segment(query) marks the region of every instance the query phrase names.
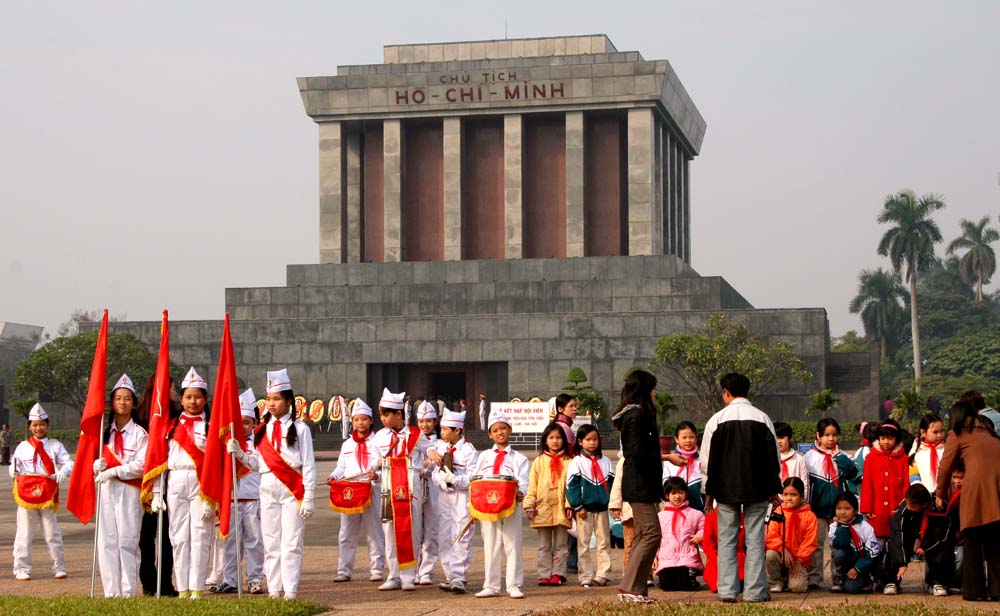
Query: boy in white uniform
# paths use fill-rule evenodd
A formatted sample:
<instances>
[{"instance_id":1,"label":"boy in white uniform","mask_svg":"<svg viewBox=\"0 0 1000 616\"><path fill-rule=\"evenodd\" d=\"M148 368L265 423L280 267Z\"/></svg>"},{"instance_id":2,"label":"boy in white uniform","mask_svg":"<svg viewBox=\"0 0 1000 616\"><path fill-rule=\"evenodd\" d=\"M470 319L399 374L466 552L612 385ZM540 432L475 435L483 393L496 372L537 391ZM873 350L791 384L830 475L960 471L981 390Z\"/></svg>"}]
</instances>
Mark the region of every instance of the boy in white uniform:
<instances>
[{"instance_id":1,"label":"boy in white uniform","mask_svg":"<svg viewBox=\"0 0 1000 616\"><path fill-rule=\"evenodd\" d=\"M360 397L351 402L351 420L354 430L343 442L336 466L329 476L331 480L371 481L371 502L362 513L340 513L338 570L333 582L349 582L352 578L359 537L363 527L366 537L369 556L370 582L382 582L385 562L385 546L380 517L381 485L377 482L378 454L374 445L374 434L371 430L373 415L372 409Z\"/></svg>"},{"instance_id":2,"label":"boy in white uniform","mask_svg":"<svg viewBox=\"0 0 1000 616\"><path fill-rule=\"evenodd\" d=\"M259 502L260 492L260 478L253 440L258 410L254 393L251 387L240 395L241 413L245 443L241 449L234 440L232 446L227 443L227 450L236 455L237 461L249 471L238 480L235 514L231 519L240 525L240 545L236 545L236 533L232 531L223 546L224 560L222 572L222 583L210 589L214 593L236 593L238 578L237 572L241 561L240 552L245 553L247 591L251 594L262 594L264 550L261 527Z\"/></svg>"},{"instance_id":3,"label":"boy in white uniform","mask_svg":"<svg viewBox=\"0 0 1000 616\"><path fill-rule=\"evenodd\" d=\"M432 484L432 473L436 466L427 456L434 448L438 441L437 432L437 409L432 405L423 400L416 409L418 427L421 432L417 445L424 458L420 475L420 492L423 497L422 506L422 539L415 583L419 585L431 585L434 567L439 555L439 546L437 529L439 524L438 516L437 491Z\"/></svg>"},{"instance_id":4,"label":"boy in white uniform","mask_svg":"<svg viewBox=\"0 0 1000 616\"><path fill-rule=\"evenodd\" d=\"M36 403L29 412L28 418L31 437L17 445L8 471L14 479L14 498L18 505L16 531L13 553L13 574L18 581L30 581L32 568L31 547L36 519L40 524L52 562L52 571L56 579L66 578L62 537L55 510L58 506L58 484L64 484L69 477L74 464L62 442L47 438L49 423L48 417L41 405Z\"/></svg>"},{"instance_id":5,"label":"boy in white uniform","mask_svg":"<svg viewBox=\"0 0 1000 616\"><path fill-rule=\"evenodd\" d=\"M468 506L468 493L470 474L476 465L478 454L474 446L464 438L465 413L446 412L441 422L441 437L428 455L435 460L432 482L431 494L436 494L436 514L439 555L446 580L438 586L441 590L464 594L466 590L466 574L471 563L473 528L469 529L458 541L452 542L461 530L465 528L470 518Z\"/></svg>"},{"instance_id":6,"label":"boy in white uniform","mask_svg":"<svg viewBox=\"0 0 1000 616\"><path fill-rule=\"evenodd\" d=\"M495 445L479 455L473 476L509 476L515 478L518 484L514 512L507 517L494 521L481 521L484 545L485 575L484 588L475 595L480 598L500 596L502 559L506 556L506 584L509 597L520 600L525 597L520 588L523 584L522 533L522 509L520 505L528 488L530 462L524 455L514 450L509 444L511 425L503 411L498 409L491 412L488 425L489 434Z\"/></svg>"},{"instance_id":7,"label":"boy in white uniform","mask_svg":"<svg viewBox=\"0 0 1000 616\"><path fill-rule=\"evenodd\" d=\"M148 433L132 419L137 400L134 386L127 374L123 374L113 388L111 394L112 420L104 440L104 447L93 464L96 482L100 487L99 553L98 557L105 597L133 597L139 594L139 537L143 512L139 494L148 439Z\"/></svg>"},{"instance_id":8,"label":"boy in white uniform","mask_svg":"<svg viewBox=\"0 0 1000 616\"><path fill-rule=\"evenodd\" d=\"M411 591L415 590L416 567L421 543L422 517L422 496L419 489L423 458L423 452L416 446L421 433L416 427L403 425L404 393L395 394L385 388L379 404L380 419L385 427L375 435L374 444L379 456L379 471L382 484L392 489L392 502L397 502L396 493L402 495L408 487L410 494L409 506L410 522L408 527L396 519L383 523L388 571L388 578L378 589L384 591L398 590ZM408 486L392 485L390 478L381 475L382 460L390 457L409 458ZM402 536L409 535L409 545L401 551L397 548L396 534Z\"/></svg>"}]
</instances>

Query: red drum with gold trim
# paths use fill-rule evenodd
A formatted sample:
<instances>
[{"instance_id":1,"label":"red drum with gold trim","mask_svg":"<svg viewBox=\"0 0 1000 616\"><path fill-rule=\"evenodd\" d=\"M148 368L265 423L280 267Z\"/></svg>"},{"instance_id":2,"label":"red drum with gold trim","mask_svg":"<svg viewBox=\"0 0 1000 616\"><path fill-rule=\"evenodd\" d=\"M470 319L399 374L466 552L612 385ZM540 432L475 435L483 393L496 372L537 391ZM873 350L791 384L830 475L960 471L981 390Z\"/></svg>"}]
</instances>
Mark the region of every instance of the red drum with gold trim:
<instances>
[{"instance_id":1,"label":"red drum with gold trim","mask_svg":"<svg viewBox=\"0 0 1000 616\"><path fill-rule=\"evenodd\" d=\"M25 474L16 476L13 485L13 496L17 505L26 509L42 509L47 508L58 509L58 483L45 475Z\"/></svg>"},{"instance_id":2,"label":"red drum with gold trim","mask_svg":"<svg viewBox=\"0 0 1000 616\"><path fill-rule=\"evenodd\" d=\"M372 484L368 482L337 480L330 480L330 507L335 511L347 514L355 514L364 512L371 505Z\"/></svg>"},{"instance_id":3,"label":"red drum with gold trim","mask_svg":"<svg viewBox=\"0 0 1000 616\"><path fill-rule=\"evenodd\" d=\"M470 495L469 506L469 512L473 518L483 521L495 521L511 516L516 509L517 504L516 497L518 489L518 484L515 478L508 476L477 476L470 479L469 490Z\"/></svg>"}]
</instances>

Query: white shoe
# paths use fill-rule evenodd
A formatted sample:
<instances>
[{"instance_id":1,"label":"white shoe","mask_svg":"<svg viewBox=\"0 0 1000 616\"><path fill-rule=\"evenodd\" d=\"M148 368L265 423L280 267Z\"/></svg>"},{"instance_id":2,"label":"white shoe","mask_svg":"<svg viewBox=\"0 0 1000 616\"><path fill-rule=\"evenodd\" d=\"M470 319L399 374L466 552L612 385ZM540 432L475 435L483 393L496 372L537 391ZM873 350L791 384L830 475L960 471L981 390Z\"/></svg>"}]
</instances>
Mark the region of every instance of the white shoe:
<instances>
[{"instance_id":1,"label":"white shoe","mask_svg":"<svg viewBox=\"0 0 1000 616\"><path fill-rule=\"evenodd\" d=\"M15 576L16 580L21 581L27 581L31 580L31 578L30 573L26 572L20 572Z\"/></svg>"},{"instance_id":2,"label":"white shoe","mask_svg":"<svg viewBox=\"0 0 1000 616\"><path fill-rule=\"evenodd\" d=\"M341 574L339 574L333 578L333 582L338 583L350 582L351 581L351 577L347 575Z\"/></svg>"},{"instance_id":3,"label":"white shoe","mask_svg":"<svg viewBox=\"0 0 1000 616\"><path fill-rule=\"evenodd\" d=\"M774 593L780 593L784 590L783 584L775 584L769 588L769 592Z\"/></svg>"},{"instance_id":4,"label":"white shoe","mask_svg":"<svg viewBox=\"0 0 1000 616\"><path fill-rule=\"evenodd\" d=\"M388 580L378 587L378 591L392 591L401 589L401 582L398 580Z\"/></svg>"},{"instance_id":5,"label":"white shoe","mask_svg":"<svg viewBox=\"0 0 1000 616\"><path fill-rule=\"evenodd\" d=\"M898 595L898 590L896 584L890 583L885 585L883 589L883 595Z\"/></svg>"},{"instance_id":6,"label":"white shoe","mask_svg":"<svg viewBox=\"0 0 1000 616\"><path fill-rule=\"evenodd\" d=\"M414 583L410 582L402 582L401 589L404 591L414 591L416 590L416 586Z\"/></svg>"},{"instance_id":7,"label":"white shoe","mask_svg":"<svg viewBox=\"0 0 1000 616\"><path fill-rule=\"evenodd\" d=\"M283 598L286 601L293 601L297 598L294 594L290 594L286 593Z\"/></svg>"},{"instance_id":8,"label":"white shoe","mask_svg":"<svg viewBox=\"0 0 1000 616\"><path fill-rule=\"evenodd\" d=\"M369 580L372 582L381 582L385 579L381 573L375 573L370 576Z\"/></svg>"},{"instance_id":9,"label":"white shoe","mask_svg":"<svg viewBox=\"0 0 1000 616\"><path fill-rule=\"evenodd\" d=\"M932 590L932 596L948 596L948 592L946 588L942 585L933 585Z\"/></svg>"},{"instance_id":10,"label":"white shoe","mask_svg":"<svg viewBox=\"0 0 1000 616\"><path fill-rule=\"evenodd\" d=\"M495 590L487 588L480 591L474 595L478 598L488 598L495 597L499 596L499 592Z\"/></svg>"},{"instance_id":11,"label":"white shoe","mask_svg":"<svg viewBox=\"0 0 1000 616\"><path fill-rule=\"evenodd\" d=\"M511 587L508 592L509 596L513 599L521 599L525 598L524 593L517 587Z\"/></svg>"},{"instance_id":12,"label":"white shoe","mask_svg":"<svg viewBox=\"0 0 1000 616\"><path fill-rule=\"evenodd\" d=\"M64 571L58 571L54 573L54 578L57 579L64 579L67 577L67 573Z\"/></svg>"}]
</instances>

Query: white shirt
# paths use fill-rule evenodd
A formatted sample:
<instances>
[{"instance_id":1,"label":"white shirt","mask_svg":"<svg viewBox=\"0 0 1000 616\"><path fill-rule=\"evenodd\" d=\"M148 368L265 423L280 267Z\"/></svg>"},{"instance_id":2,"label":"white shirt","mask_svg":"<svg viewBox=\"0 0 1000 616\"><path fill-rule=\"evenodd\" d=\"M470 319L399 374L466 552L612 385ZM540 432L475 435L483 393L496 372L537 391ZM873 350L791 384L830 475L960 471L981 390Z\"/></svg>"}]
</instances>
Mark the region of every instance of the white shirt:
<instances>
[{"instance_id":1,"label":"white shirt","mask_svg":"<svg viewBox=\"0 0 1000 616\"><path fill-rule=\"evenodd\" d=\"M521 494L527 494L530 468L530 462L524 455L516 451L509 445L504 449L507 453L501 465L498 475L514 477L518 483L518 489ZM495 444L491 449L483 451L479 456L472 476L484 475L488 476L493 475L493 464L499 450Z\"/></svg>"},{"instance_id":2,"label":"white shirt","mask_svg":"<svg viewBox=\"0 0 1000 616\"><path fill-rule=\"evenodd\" d=\"M168 444L168 459L167 461L169 470L196 470L195 462L185 450L178 444L174 438L171 438ZM173 434L182 429L181 425L185 417L197 417L193 425L193 439L196 446L203 452L206 446L206 432L208 424L205 420L205 413L197 416L190 416L185 413L180 416L176 427Z\"/></svg>"},{"instance_id":3,"label":"white shirt","mask_svg":"<svg viewBox=\"0 0 1000 616\"><path fill-rule=\"evenodd\" d=\"M148 440L148 435L145 429L131 421L121 428L122 442L122 453L115 452L115 434L119 431L113 423L106 444L110 451L114 452L122 463L121 466L115 468L117 478L121 480L128 480L141 479L143 475L145 457Z\"/></svg>"},{"instance_id":4,"label":"white shirt","mask_svg":"<svg viewBox=\"0 0 1000 616\"><path fill-rule=\"evenodd\" d=\"M260 475L258 471L259 465L258 457L255 454L255 447L253 441L253 434L252 431L247 439L245 448L247 453L245 466L251 471L238 480L237 497L240 500L258 500L260 489Z\"/></svg>"},{"instance_id":5,"label":"white shirt","mask_svg":"<svg viewBox=\"0 0 1000 616\"><path fill-rule=\"evenodd\" d=\"M315 463L311 432L302 422L292 420L292 413L287 413L280 419L267 422L264 437L270 441L275 424L281 423L281 441L280 454L283 460L293 468L301 472L304 489L304 499L313 500L315 489ZM257 457L259 471L262 475L271 472L266 462L257 449ZM290 447L287 442L287 431L294 428L297 432L297 440L294 447Z\"/></svg>"},{"instance_id":6,"label":"white shirt","mask_svg":"<svg viewBox=\"0 0 1000 616\"><path fill-rule=\"evenodd\" d=\"M396 431L389 428L383 428L376 433L373 442L379 458L385 458L391 455L400 456L404 454L410 432L409 427L404 426L401 430ZM412 461L412 471L418 479L422 471L422 463L425 458L427 447L421 449L418 438L417 444L413 449L409 456ZM390 446L393 434L397 436L397 443L394 451L390 452Z\"/></svg>"},{"instance_id":7,"label":"white shirt","mask_svg":"<svg viewBox=\"0 0 1000 616\"><path fill-rule=\"evenodd\" d=\"M339 480L350 477L357 481L367 481L367 477L356 477L371 470L378 471L377 465L378 455L374 442L374 433L369 432L364 441L366 445L367 453L366 467L362 468L358 463L357 456L358 444L351 435L343 441L340 454L335 467L329 477L335 480Z\"/></svg>"},{"instance_id":8,"label":"white shirt","mask_svg":"<svg viewBox=\"0 0 1000 616\"><path fill-rule=\"evenodd\" d=\"M30 474L49 475L40 459L35 464L35 448L26 440L19 443L13 454L9 468L9 475L13 478L16 474ZM57 472L65 469L65 476L72 472L73 462L64 445L58 440L45 438L40 440L44 450L54 462Z\"/></svg>"}]
</instances>

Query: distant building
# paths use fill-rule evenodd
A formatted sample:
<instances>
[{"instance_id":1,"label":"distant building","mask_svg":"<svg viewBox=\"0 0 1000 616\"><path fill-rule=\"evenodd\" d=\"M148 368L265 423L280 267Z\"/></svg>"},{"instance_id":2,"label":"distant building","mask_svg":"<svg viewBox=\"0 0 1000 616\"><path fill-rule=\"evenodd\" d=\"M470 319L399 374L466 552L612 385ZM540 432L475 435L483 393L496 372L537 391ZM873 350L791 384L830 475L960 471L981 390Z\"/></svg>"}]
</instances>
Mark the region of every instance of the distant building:
<instances>
[{"instance_id":1,"label":"distant building","mask_svg":"<svg viewBox=\"0 0 1000 616\"><path fill-rule=\"evenodd\" d=\"M0 423L10 423L10 411L8 406L13 394L11 388L17 364L26 358L37 346L41 338L44 328L40 326L27 325L0 321Z\"/></svg>"}]
</instances>

